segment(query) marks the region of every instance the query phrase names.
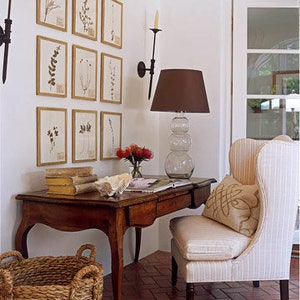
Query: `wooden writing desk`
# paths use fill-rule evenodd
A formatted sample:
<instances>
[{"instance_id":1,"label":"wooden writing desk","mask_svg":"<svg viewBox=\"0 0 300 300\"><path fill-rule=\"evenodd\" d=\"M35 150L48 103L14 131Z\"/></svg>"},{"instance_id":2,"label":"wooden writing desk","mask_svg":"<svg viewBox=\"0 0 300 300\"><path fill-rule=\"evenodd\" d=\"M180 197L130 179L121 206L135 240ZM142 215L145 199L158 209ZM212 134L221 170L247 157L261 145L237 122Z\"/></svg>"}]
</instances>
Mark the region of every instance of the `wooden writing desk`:
<instances>
[{"instance_id":1,"label":"wooden writing desk","mask_svg":"<svg viewBox=\"0 0 300 300\"><path fill-rule=\"evenodd\" d=\"M215 179L206 179L192 178L192 184L155 193L124 192L123 194L115 197L101 197L98 192L87 193L74 196L57 195L49 194L45 191L34 192L17 195L16 199L23 201L22 212L22 219L17 231L15 239L15 243L16 249L22 253L25 258L28 258L27 241L27 234L34 225L39 223L47 225L58 230L71 232L94 228L101 230L108 236L111 249L111 259L114 300L122 300L123 262L123 236L128 227L136 227L136 252L135 261L138 261L141 237L141 228L151 225L157 218L187 207L192 208L197 208L206 201L210 193L211 183L215 182Z\"/></svg>"}]
</instances>

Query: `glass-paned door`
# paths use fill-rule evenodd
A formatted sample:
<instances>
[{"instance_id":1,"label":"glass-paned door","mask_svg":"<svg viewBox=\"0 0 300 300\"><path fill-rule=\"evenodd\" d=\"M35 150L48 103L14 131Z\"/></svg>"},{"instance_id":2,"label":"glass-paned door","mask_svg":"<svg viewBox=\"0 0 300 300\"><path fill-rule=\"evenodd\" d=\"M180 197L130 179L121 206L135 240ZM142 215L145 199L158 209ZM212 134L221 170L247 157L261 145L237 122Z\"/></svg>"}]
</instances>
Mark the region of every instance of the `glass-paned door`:
<instances>
[{"instance_id":1,"label":"glass-paned door","mask_svg":"<svg viewBox=\"0 0 300 300\"><path fill-rule=\"evenodd\" d=\"M233 124L232 131L234 140L241 137L247 137L259 139L270 139L281 134L287 134L295 140L299 140L299 115L300 107L299 82L299 2L292 0L234 0L233 53Z\"/></svg>"}]
</instances>

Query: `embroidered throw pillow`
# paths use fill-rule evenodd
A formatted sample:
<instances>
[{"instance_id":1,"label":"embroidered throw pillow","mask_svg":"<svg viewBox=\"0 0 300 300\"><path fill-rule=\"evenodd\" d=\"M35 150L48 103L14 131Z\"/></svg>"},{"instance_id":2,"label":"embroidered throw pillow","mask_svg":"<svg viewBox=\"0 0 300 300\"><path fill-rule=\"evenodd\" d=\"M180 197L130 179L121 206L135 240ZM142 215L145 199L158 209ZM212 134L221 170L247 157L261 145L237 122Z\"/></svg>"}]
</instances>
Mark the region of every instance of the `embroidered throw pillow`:
<instances>
[{"instance_id":1,"label":"embroidered throw pillow","mask_svg":"<svg viewBox=\"0 0 300 300\"><path fill-rule=\"evenodd\" d=\"M211 193L207 201L202 215L225 225L244 235L250 237L255 231L257 227L259 214L259 210L258 189L256 185L243 185L233 178L232 176L226 175L222 181Z\"/></svg>"}]
</instances>

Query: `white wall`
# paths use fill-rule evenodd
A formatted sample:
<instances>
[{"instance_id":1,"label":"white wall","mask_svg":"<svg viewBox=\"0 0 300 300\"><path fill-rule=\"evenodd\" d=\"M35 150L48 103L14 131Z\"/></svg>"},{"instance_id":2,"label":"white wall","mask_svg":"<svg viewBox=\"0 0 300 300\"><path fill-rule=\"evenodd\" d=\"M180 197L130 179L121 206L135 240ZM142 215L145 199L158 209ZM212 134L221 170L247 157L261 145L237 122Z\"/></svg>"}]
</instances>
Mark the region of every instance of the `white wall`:
<instances>
[{"instance_id":1,"label":"white wall","mask_svg":"<svg viewBox=\"0 0 300 300\"><path fill-rule=\"evenodd\" d=\"M192 146L190 152L195 164L194 177L213 177L217 179L222 178L226 170L227 150L226 146L229 142L229 125L227 117L229 110L229 92L227 88L230 82L230 48L227 47L230 43L230 2L214 0L209 2L196 0L181 1L177 0L163 0L162 14L163 29L161 43L161 68L186 68L202 70L210 109L210 114L187 114L190 124L190 134L192 138ZM175 114L158 113L160 117L160 171L163 172L163 161L168 152L168 141L165 137L170 134L169 127L170 121ZM166 250L170 248L170 235L168 225L170 219L176 215L199 213L202 209L194 210L185 210L165 217L160 220L160 248Z\"/></svg>"},{"instance_id":2,"label":"white wall","mask_svg":"<svg viewBox=\"0 0 300 300\"><path fill-rule=\"evenodd\" d=\"M227 130L226 116L228 109L227 74L225 68L228 62L226 29L228 1L216 0L205 1L193 0L182 1L176 0L133 0L123 1L124 9L123 49L118 49L71 35L71 18L69 18L67 34L35 24L35 0L13 1L12 12L12 41L9 57L8 79L6 85L0 85L1 107L1 174L1 222L0 251L4 252L14 248L14 236L20 219L21 207L14 198L16 194L45 188L44 183L44 167L36 167L36 106L64 107L68 109L68 164L58 166L71 166L92 165L99 176L116 174L127 170L127 165L118 161L101 161L85 164L71 164L71 109L87 109L123 112L123 146L133 142L150 147L155 153L155 157L151 162L143 163L143 172L150 174L163 173L163 162L169 147L166 137L169 136L169 122L174 115L150 112L151 101L147 100L149 74L142 80L136 75L136 66L139 60L144 60L146 65L150 64L153 34L147 29L152 27L156 8L161 12L159 24L163 31L158 34L154 88L159 74L159 68L195 68L203 71L211 113L188 115L190 122L190 131L193 141L191 153L196 165L194 175L198 177L214 177L218 179L224 174L224 158ZM36 34L68 41L69 48L69 63L71 59L71 44L77 44L104 52L123 57L123 104L119 105L70 99L71 76L69 67L68 86L68 97L63 99L35 96ZM28 238L29 256L71 254L83 243L93 243L97 248L97 258L104 265L105 273L110 273L110 251L107 238L101 231L93 230L77 233L58 232L43 225L37 225L30 232ZM156 221L154 225L143 230L141 258L159 249L169 250L168 220L169 216ZM134 253L133 230L129 229L124 238L124 264L132 262ZM185 210L178 214L200 212Z\"/></svg>"}]
</instances>

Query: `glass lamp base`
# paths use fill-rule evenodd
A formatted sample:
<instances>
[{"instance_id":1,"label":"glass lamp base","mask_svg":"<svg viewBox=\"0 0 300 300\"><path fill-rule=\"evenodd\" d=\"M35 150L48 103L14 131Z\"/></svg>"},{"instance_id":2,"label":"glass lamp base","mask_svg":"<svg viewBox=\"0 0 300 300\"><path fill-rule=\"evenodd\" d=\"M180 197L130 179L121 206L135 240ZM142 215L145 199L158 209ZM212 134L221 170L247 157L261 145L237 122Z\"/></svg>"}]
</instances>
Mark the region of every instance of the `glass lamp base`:
<instances>
[{"instance_id":1,"label":"glass lamp base","mask_svg":"<svg viewBox=\"0 0 300 300\"><path fill-rule=\"evenodd\" d=\"M169 153L165 161L165 171L169 178L186 179L190 178L194 170L194 164L192 159L186 152L182 151L176 151Z\"/></svg>"}]
</instances>

